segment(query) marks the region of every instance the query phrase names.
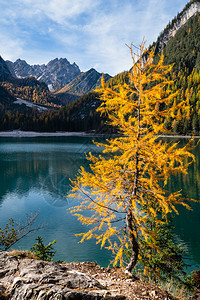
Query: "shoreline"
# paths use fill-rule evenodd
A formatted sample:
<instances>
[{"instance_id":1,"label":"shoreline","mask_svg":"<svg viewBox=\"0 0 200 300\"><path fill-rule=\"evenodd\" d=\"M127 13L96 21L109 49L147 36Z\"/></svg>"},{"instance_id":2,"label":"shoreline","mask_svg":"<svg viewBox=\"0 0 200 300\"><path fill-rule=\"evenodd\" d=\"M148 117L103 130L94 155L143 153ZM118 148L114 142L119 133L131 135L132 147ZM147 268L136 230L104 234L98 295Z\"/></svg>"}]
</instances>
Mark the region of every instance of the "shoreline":
<instances>
[{"instance_id":1,"label":"shoreline","mask_svg":"<svg viewBox=\"0 0 200 300\"><path fill-rule=\"evenodd\" d=\"M114 136L111 134L106 134L82 132L65 132L61 131L53 132L42 132L28 131L14 130L12 131L0 131L0 137L44 137L62 137L75 136L79 137L100 136L107 136L109 135ZM200 139L200 136L182 135L161 135L158 137L165 138L184 138L188 139L192 137L196 139Z\"/></svg>"},{"instance_id":2,"label":"shoreline","mask_svg":"<svg viewBox=\"0 0 200 300\"><path fill-rule=\"evenodd\" d=\"M200 139L200 136L185 135L161 135L158 137L165 138L181 138L185 139L183 138L189 139L193 138L198 139Z\"/></svg>"},{"instance_id":3,"label":"shoreline","mask_svg":"<svg viewBox=\"0 0 200 300\"><path fill-rule=\"evenodd\" d=\"M83 132L42 132L26 131L15 130L11 131L0 131L0 137L41 137L56 137L56 136L60 137L75 136L82 137L86 136L93 135L91 132L91 134Z\"/></svg>"}]
</instances>

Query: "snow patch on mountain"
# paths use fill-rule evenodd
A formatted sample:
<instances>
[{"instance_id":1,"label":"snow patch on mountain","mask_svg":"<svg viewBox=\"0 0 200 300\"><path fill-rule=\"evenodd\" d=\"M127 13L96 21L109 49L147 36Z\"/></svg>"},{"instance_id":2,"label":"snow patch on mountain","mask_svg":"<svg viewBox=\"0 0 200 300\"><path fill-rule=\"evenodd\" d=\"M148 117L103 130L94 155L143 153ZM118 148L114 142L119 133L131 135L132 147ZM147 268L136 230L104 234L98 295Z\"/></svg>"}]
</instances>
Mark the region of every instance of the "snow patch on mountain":
<instances>
[{"instance_id":1,"label":"snow patch on mountain","mask_svg":"<svg viewBox=\"0 0 200 300\"><path fill-rule=\"evenodd\" d=\"M24 104L28 107L37 109L39 112L46 111L48 110L48 108L37 105L25 100L21 99L22 98L17 98L17 100L12 103L21 105Z\"/></svg>"},{"instance_id":2,"label":"snow patch on mountain","mask_svg":"<svg viewBox=\"0 0 200 300\"><path fill-rule=\"evenodd\" d=\"M78 76L81 72L79 68L75 63L71 64L66 58L59 58L61 59L55 58L57 59L51 60L46 66L45 64L39 65L29 65L25 60L17 59L14 63L10 61L6 61L8 67L11 73L14 77L21 78L32 76L50 86L51 90L58 90L66 85Z\"/></svg>"}]
</instances>

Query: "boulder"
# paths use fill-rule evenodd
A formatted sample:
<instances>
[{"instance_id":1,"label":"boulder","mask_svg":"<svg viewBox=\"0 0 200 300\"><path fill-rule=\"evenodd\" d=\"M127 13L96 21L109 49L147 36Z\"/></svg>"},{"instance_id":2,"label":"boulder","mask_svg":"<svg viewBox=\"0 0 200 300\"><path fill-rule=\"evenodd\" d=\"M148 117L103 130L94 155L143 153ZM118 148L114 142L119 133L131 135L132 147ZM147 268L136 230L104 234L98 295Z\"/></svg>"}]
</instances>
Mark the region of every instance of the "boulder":
<instances>
[{"instance_id":1,"label":"boulder","mask_svg":"<svg viewBox=\"0 0 200 300\"><path fill-rule=\"evenodd\" d=\"M106 290L106 288L95 279L88 275L79 271L69 269L65 264L61 264L33 259L16 256L8 252L0 252L0 299L23 300L92 300L98 300L102 299L109 300L120 300L125 299L125 296L117 295Z\"/></svg>"}]
</instances>

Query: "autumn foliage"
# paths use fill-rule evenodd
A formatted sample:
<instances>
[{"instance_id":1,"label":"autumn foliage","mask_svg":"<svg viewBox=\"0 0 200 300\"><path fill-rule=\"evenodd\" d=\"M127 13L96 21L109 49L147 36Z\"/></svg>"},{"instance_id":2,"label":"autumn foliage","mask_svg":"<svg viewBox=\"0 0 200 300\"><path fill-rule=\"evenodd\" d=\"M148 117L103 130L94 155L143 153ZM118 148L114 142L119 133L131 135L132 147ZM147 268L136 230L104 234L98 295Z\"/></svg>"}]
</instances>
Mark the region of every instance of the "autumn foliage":
<instances>
[{"instance_id":1,"label":"autumn foliage","mask_svg":"<svg viewBox=\"0 0 200 300\"><path fill-rule=\"evenodd\" d=\"M167 117L175 119L179 118L178 110L182 116L187 115L189 108L186 101L182 101L177 104L172 100L177 96L177 92L172 94L171 86L175 83L167 78L172 66L163 65L164 56L160 55L159 61L155 66L153 62L154 50L147 54L143 42L134 54L134 47L130 47L134 65L129 73L129 83L120 84L110 88L106 87L102 79L102 103L98 111L108 115L111 125L119 129L120 136L109 139L103 144L96 144L104 147L103 154L98 157L89 154L88 159L90 163L90 173L81 167L79 174L73 184L72 195L81 199L80 204L72 208L71 212L76 215L83 224L92 225L87 232L80 234L82 241L93 238L104 247L111 249L115 257L114 264L124 265L123 255L127 248L131 248L131 257L126 269L130 271L134 268L140 253L140 240L151 241L151 247L156 247L156 229L162 223L161 216L165 219L168 213L177 212L177 205L180 204L189 209L186 199L182 199L180 191L169 194L165 187L171 174L181 173L186 174L188 165L195 159L191 151L191 141L181 149L177 143L170 142L160 138L160 134L167 133L163 120ZM155 220L155 228L152 232L147 225L150 218ZM85 210L91 211L90 215L86 217Z\"/></svg>"}]
</instances>

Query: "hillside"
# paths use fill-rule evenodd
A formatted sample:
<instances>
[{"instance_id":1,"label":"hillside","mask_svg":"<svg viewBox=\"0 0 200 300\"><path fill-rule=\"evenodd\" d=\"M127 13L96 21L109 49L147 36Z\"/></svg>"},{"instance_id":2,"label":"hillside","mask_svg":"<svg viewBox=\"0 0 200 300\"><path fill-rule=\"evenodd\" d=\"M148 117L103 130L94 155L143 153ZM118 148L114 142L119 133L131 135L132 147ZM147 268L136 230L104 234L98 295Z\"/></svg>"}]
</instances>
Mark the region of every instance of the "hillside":
<instances>
[{"instance_id":1,"label":"hillside","mask_svg":"<svg viewBox=\"0 0 200 300\"><path fill-rule=\"evenodd\" d=\"M95 89L97 87L101 85L101 82L102 74L98 72L94 69L93 68L88 71L82 73L73 80L67 85L57 92L58 97L61 99L66 103L66 101L71 102ZM112 77L106 73L104 76L105 81L106 81Z\"/></svg>"},{"instance_id":2,"label":"hillside","mask_svg":"<svg viewBox=\"0 0 200 300\"><path fill-rule=\"evenodd\" d=\"M1 86L0 87L0 112L2 112L9 108L10 107L12 107L14 101L16 101L16 98L9 93L6 88L5 88Z\"/></svg>"},{"instance_id":3,"label":"hillside","mask_svg":"<svg viewBox=\"0 0 200 300\"><path fill-rule=\"evenodd\" d=\"M175 63L174 68L177 72L182 71L186 71L188 74L192 72L194 68L200 70L200 12L194 15L196 16L191 17L185 25L177 31L176 35L169 40L163 51L165 58L165 63L169 64Z\"/></svg>"},{"instance_id":4,"label":"hillside","mask_svg":"<svg viewBox=\"0 0 200 300\"><path fill-rule=\"evenodd\" d=\"M156 48L156 53L160 52L163 48L164 49L170 39L176 35L177 31L181 28L188 22L190 18L194 16L199 12L200 12L200 1L198 0L190 0L190 1L183 9L180 13L178 13L176 17L170 22L169 23L161 33L158 38L154 45Z\"/></svg>"},{"instance_id":5,"label":"hillside","mask_svg":"<svg viewBox=\"0 0 200 300\"><path fill-rule=\"evenodd\" d=\"M49 91L49 90L46 84L38 81L38 80L33 77L29 77L27 78L22 79L14 78L10 78L6 80L1 82L0 85L7 89L14 97L19 98L35 103L42 105L54 107L58 107L61 106L59 101L55 95Z\"/></svg>"},{"instance_id":6,"label":"hillside","mask_svg":"<svg viewBox=\"0 0 200 300\"><path fill-rule=\"evenodd\" d=\"M189 102L190 106L190 110L187 115L187 118L184 117L172 123L170 119L165 120L167 128L174 133L183 134L199 134L200 130L200 58L200 12L188 20L188 21L183 27L179 29L174 37L169 40L167 44L163 50L165 56L165 60L166 64L170 64L174 63L172 78L176 80L172 91L180 91L176 99L174 99L177 103L183 100ZM181 115L181 110L176 112L177 115Z\"/></svg>"},{"instance_id":7,"label":"hillside","mask_svg":"<svg viewBox=\"0 0 200 300\"><path fill-rule=\"evenodd\" d=\"M106 116L101 116L96 112L96 108L100 105L99 94L96 92L87 92L100 84L101 74L91 68L88 72L82 73L63 88L55 94L50 93L47 86L32 78L26 79L19 79L13 78L3 82L4 87L8 88L13 95L20 98L44 105L51 105L52 108L69 103L67 106L55 111L49 111L40 113L39 118L35 116L35 112L30 114L30 120L23 119L23 126L18 122L20 130L53 131L85 131L116 132L116 129L111 129L106 122ZM170 76L176 81L173 87L173 91L181 90L174 101L178 102L182 100L188 101L190 105L190 111L188 111L187 117L182 118L180 109L176 113L179 119L174 121L166 117L164 121L171 134L200 134L200 83L200 16L199 9L200 1L190 1L180 13L167 26L154 45L157 51L162 48L164 53L166 64L174 64L173 71ZM110 78L105 84L109 87L113 87L118 84L129 83L128 72L124 72L115 76L112 78L108 75L104 75L105 79ZM11 110L12 120L10 123L15 124L15 116ZM158 51L155 59L155 63L157 62L159 53ZM162 47L159 46L163 40Z\"/></svg>"},{"instance_id":8,"label":"hillside","mask_svg":"<svg viewBox=\"0 0 200 300\"><path fill-rule=\"evenodd\" d=\"M16 101L16 97L5 88L6 87L1 86L1 82L0 85L0 114L2 115L7 110L14 107L14 106L13 102ZM4 60L0 57L0 81L3 80L9 80L12 76Z\"/></svg>"}]
</instances>

